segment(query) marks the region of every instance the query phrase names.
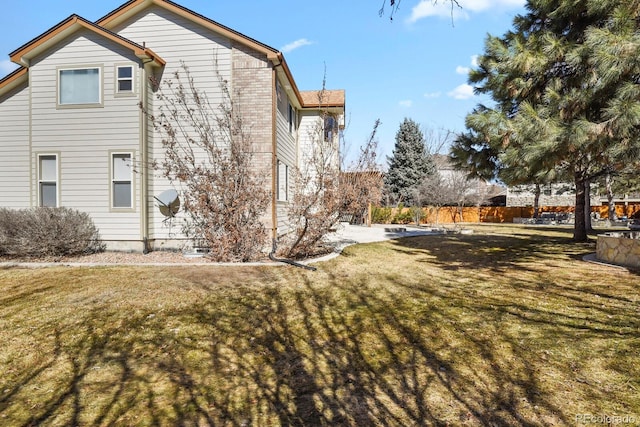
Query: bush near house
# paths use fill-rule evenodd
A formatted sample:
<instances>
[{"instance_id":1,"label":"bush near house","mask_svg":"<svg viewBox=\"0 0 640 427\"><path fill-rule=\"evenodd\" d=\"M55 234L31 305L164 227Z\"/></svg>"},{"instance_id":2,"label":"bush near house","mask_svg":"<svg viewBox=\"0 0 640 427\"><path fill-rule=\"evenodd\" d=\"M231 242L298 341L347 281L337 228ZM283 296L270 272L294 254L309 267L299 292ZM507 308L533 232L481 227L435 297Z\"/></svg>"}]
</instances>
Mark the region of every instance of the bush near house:
<instances>
[{"instance_id":1,"label":"bush near house","mask_svg":"<svg viewBox=\"0 0 640 427\"><path fill-rule=\"evenodd\" d=\"M372 222L378 224L386 224L390 222L393 216L393 208L389 207L382 207L372 206Z\"/></svg>"},{"instance_id":2,"label":"bush near house","mask_svg":"<svg viewBox=\"0 0 640 427\"><path fill-rule=\"evenodd\" d=\"M414 221L415 215L415 210L413 207L405 208L401 202L391 219L391 224L408 224Z\"/></svg>"},{"instance_id":3,"label":"bush near house","mask_svg":"<svg viewBox=\"0 0 640 427\"><path fill-rule=\"evenodd\" d=\"M33 209L14 210L4 208L0 209L0 256L17 257L32 257L71 256L98 252L104 250L98 231L89 215L69 208L48 208L41 207Z\"/></svg>"}]
</instances>

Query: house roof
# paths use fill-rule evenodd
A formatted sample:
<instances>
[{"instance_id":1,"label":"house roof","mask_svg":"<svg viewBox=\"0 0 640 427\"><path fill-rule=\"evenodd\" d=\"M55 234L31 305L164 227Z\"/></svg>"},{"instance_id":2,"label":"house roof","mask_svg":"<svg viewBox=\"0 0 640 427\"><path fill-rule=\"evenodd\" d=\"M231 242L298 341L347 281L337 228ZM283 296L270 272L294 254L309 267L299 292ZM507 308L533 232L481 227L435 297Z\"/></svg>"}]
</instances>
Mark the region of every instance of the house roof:
<instances>
[{"instance_id":1,"label":"house roof","mask_svg":"<svg viewBox=\"0 0 640 427\"><path fill-rule=\"evenodd\" d=\"M316 108L323 107L327 108L336 107L345 107L345 90L313 90L311 91L301 91L300 93L303 107L312 108Z\"/></svg>"},{"instance_id":2,"label":"house roof","mask_svg":"<svg viewBox=\"0 0 640 427\"><path fill-rule=\"evenodd\" d=\"M120 45L131 50L138 58L150 59L158 66L165 66L165 61L157 55L150 49L138 44L74 14L41 35L28 42L24 45L9 54L11 61L28 67L30 59L39 54L61 40L67 37L71 34L81 29L87 29Z\"/></svg>"},{"instance_id":3,"label":"house roof","mask_svg":"<svg viewBox=\"0 0 640 427\"><path fill-rule=\"evenodd\" d=\"M166 9L180 16L228 38L233 41L246 46L263 54L276 66L277 72L283 73L285 78L290 84L290 88L302 108L335 107L344 107L344 91L325 91L331 94L326 104L318 105L318 91L302 92L298 89L292 74L282 53L276 49L221 24L207 17L169 0L131 0L96 21L97 24L106 28L114 28L132 16L152 5L156 5ZM342 92L342 98L337 92Z\"/></svg>"},{"instance_id":4,"label":"house roof","mask_svg":"<svg viewBox=\"0 0 640 427\"><path fill-rule=\"evenodd\" d=\"M0 91L4 92L12 89L22 83L27 81L28 71L26 67L21 66L21 67L15 70L0 80Z\"/></svg>"},{"instance_id":5,"label":"house roof","mask_svg":"<svg viewBox=\"0 0 640 427\"><path fill-rule=\"evenodd\" d=\"M111 31L115 27L146 8L153 5L159 6L247 47L264 54L274 65L277 73L288 83L285 87L293 94L301 108L344 108L345 104L344 90L318 91L300 91L287 64L282 52L169 0L130 0L119 7L93 23L75 14L66 19L39 36L33 39L9 54L11 61L21 65L20 76L14 76L14 72L0 81L0 92L8 89L4 86L15 81L16 77L22 77L26 76L30 60L74 32L83 28L94 32L132 50L138 58L151 59L156 66L165 66L165 61L144 45L140 45ZM318 94L323 91L323 101L319 102Z\"/></svg>"},{"instance_id":6,"label":"house roof","mask_svg":"<svg viewBox=\"0 0 640 427\"><path fill-rule=\"evenodd\" d=\"M278 55L278 50L236 31L198 13L171 1L167 0L131 0L96 21L96 25L111 29L124 21L130 17L152 5L156 5L164 8L191 21L195 22L232 40L248 46L267 55L269 59L273 59Z\"/></svg>"},{"instance_id":7,"label":"house roof","mask_svg":"<svg viewBox=\"0 0 640 427\"><path fill-rule=\"evenodd\" d=\"M438 154L437 153L432 155L432 158L434 162L437 169L440 170L453 170L455 169L453 165L449 156L448 155Z\"/></svg>"}]
</instances>

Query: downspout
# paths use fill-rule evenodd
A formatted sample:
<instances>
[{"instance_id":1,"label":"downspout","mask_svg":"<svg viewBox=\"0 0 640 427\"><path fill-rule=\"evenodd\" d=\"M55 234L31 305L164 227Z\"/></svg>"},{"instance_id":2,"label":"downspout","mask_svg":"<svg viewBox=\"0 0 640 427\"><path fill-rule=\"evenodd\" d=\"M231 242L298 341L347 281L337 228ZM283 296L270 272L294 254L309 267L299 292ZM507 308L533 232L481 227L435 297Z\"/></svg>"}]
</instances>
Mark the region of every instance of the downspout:
<instances>
[{"instance_id":1,"label":"downspout","mask_svg":"<svg viewBox=\"0 0 640 427\"><path fill-rule=\"evenodd\" d=\"M272 171L271 175L272 199L272 239L274 247L277 240L277 185L276 181L277 171L277 92L276 84L277 78L276 67L281 64L276 64L272 69L272 135Z\"/></svg>"},{"instance_id":2,"label":"downspout","mask_svg":"<svg viewBox=\"0 0 640 427\"><path fill-rule=\"evenodd\" d=\"M142 116L141 143L141 162L140 166L141 176L141 225L143 245L143 253L146 254L150 251L149 244L149 226L148 191L148 106L147 65L143 62L141 81L141 112Z\"/></svg>"}]
</instances>

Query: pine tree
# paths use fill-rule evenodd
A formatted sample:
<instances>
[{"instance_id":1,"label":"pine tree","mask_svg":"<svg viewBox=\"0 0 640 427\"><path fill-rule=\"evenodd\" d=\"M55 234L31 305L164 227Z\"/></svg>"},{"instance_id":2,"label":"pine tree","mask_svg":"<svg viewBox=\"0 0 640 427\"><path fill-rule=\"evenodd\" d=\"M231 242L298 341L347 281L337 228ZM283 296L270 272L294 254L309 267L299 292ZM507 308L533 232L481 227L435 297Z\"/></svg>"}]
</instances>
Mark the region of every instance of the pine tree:
<instances>
[{"instance_id":1,"label":"pine tree","mask_svg":"<svg viewBox=\"0 0 640 427\"><path fill-rule=\"evenodd\" d=\"M572 176L576 191L574 240L587 241L588 222L587 199L589 182L610 171L612 165L619 167L638 157L640 142L635 136L640 129L640 51L640 40L637 36L640 19L640 0L529 0L527 4L528 14L514 18L514 29L501 38L489 37L477 71L471 73L470 79L481 91L491 95L497 104L492 110L502 118L502 124L497 130L473 125L479 117L468 117L470 132L456 144L457 158L473 161L483 153L490 154L497 169L525 172L524 178L533 180L554 175Z\"/></svg>"},{"instance_id":2,"label":"pine tree","mask_svg":"<svg viewBox=\"0 0 640 427\"><path fill-rule=\"evenodd\" d=\"M384 180L387 192L393 201L397 203L401 202L410 205L415 202L414 197L415 190L423 179L435 172L435 167L433 161L426 148L424 136L417 123L410 119L405 118L396 134L395 141L395 146L391 157L388 157L389 168Z\"/></svg>"}]
</instances>

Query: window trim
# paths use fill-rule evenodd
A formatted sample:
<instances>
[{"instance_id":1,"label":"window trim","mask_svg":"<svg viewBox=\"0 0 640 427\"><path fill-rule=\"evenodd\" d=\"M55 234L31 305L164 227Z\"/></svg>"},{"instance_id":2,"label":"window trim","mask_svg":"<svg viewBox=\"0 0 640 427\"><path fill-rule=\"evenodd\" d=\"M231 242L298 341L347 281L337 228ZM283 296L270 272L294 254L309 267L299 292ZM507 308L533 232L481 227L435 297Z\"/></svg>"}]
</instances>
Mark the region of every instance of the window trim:
<instances>
[{"instance_id":1,"label":"window trim","mask_svg":"<svg viewBox=\"0 0 640 427\"><path fill-rule=\"evenodd\" d=\"M114 94L116 97L120 97L135 96L136 92L135 88L136 78L136 67L131 63L124 63L120 64L115 64L114 75ZM131 91L121 91L119 88L119 84L121 80L131 80ZM131 78L119 78L119 68L131 68Z\"/></svg>"},{"instance_id":2,"label":"window trim","mask_svg":"<svg viewBox=\"0 0 640 427\"><path fill-rule=\"evenodd\" d=\"M91 65L61 66L56 68L56 105L58 109L96 108L100 108L104 106L104 90L103 77L104 73L103 66L99 64L89 64ZM99 101L90 103L61 103L61 71L78 70L88 70L90 69L98 69L98 93Z\"/></svg>"},{"instance_id":3,"label":"window trim","mask_svg":"<svg viewBox=\"0 0 640 427\"><path fill-rule=\"evenodd\" d=\"M333 114L325 114L323 121L323 138L325 142L333 142L336 140L336 136L339 135L339 130L338 117Z\"/></svg>"},{"instance_id":4,"label":"window trim","mask_svg":"<svg viewBox=\"0 0 640 427\"><path fill-rule=\"evenodd\" d=\"M292 133L297 130L297 114L296 110L290 102L287 102L288 106L288 118L289 132Z\"/></svg>"},{"instance_id":5,"label":"window trim","mask_svg":"<svg viewBox=\"0 0 640 427\"><path fill-rule=\"evenodd\" d=\"M111 212L135 212L136 207L134 171L133 164L135 160L135 152L131 150L109 150L109 207ZM131 163L130 179L129 181L117 180L115 179L114 172L115 160L117 155L128 155ZM115 206L115 184L130 182L131 194L131 202L130 206L119 207Z\"/></svg>"},{"instance_id":6,"label":"window trim","mask_svg":"<svg viewBox=\"0 0 640 427\"><path fill-rule=\"evenodd\" d=\"M36 205L39 207L45 207L42 202L42 183L55 183L56 187L56 200L55 206L48 206L51 207L60 207L60 153L56 152L43 152L41 153L36 153L36 171L37 187L36 191L37 195L37 201ZM47 180L42 179L42 172L41 159L45 157L51 157L55 158L55 181Z\"/></svg>"},{"instance_id":7,"label":"window trim","mask_svg":"<svg viewBox=\"0 0 640 427\"><path fill-rule=\"evenodd\" d=\"M289 202L289 166L285 163L278 159L276 166L276 200L279 202ZM284 194L281 193L281 166L284 166Z\"/></svg>"}]
</instances>

